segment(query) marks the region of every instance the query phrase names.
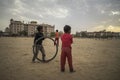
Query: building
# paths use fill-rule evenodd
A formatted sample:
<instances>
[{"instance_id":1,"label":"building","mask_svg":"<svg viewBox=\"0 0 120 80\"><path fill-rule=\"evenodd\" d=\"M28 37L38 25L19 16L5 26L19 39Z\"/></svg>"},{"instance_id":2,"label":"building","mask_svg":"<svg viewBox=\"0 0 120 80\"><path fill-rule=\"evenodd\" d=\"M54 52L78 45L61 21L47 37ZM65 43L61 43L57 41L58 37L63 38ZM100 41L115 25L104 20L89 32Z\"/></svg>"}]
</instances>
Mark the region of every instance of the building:
<instances>
[{"instance_id":1,"label":"building","mask_svg":"<svg viewBox=\"0 0 120 80\"><path fill-rule=\"evenodd\" d=\"M10 34L13 35L19 35L21 31L25 30L24 29L24 23L20 21L15 21L12 19L11 18L9 27L10 31Z\"/></svg>"},{"instance_id":2,"label":"building","mask_svg":"<svg viewBox=\"0 0 120 80\"><path fill-rule=\"evenodd\" d=\"M52 31L53 33L54 31L55 25L52 26L48 24L43 24L45 23L41 24L39 24L43 26L43 31L45 35L46 36L50 36Z\"/></svg>"},{"instance_id":3,"label":"building","mask_svg":"<svg viewBox=\"0 0 120 80\"><path fill-rule=\"evenodd\" d=\"M35 34L36 30L36 28L38 25L36 21L31 21L30 23L26 24L24 24L24 29L27 33L28 36L33 36Z\"/></svg>"},{"instance_id":4,"label":"building","mask_svg":"<svg viewBox=\"0 0 120 80\"><path fill-rule=\"evenodd\" d=\"M12 19L11 18L9 28L6 28L6 30L9 29L11 35L22 35L20 34L25 35L26 32L27 36L34 36L34 34L38 31L36 29L38 25L42 25L43 27L43 32L46 36L50 36L52 31L53 33L54 31L55 26L54 25L52 26L48 24L43 24L45 23L41 24L37 24L37 22L36 21L32 21L29 23L23 24L25 23L20 21L16 21Z\"/></svg>"},{"instance_id":5,"label":"building","mask_svg":"<svg viewBox=\"0 0 120 80\"><path fill-rule=\"evenodd\" d=\"M83 31L79 32L76 32L76 37L89 38L98 38L101 39L99 38L103 39L114 38L120 38L120 32L116 32L104 31L92 32Z\"/></svg>"}]
</instances>

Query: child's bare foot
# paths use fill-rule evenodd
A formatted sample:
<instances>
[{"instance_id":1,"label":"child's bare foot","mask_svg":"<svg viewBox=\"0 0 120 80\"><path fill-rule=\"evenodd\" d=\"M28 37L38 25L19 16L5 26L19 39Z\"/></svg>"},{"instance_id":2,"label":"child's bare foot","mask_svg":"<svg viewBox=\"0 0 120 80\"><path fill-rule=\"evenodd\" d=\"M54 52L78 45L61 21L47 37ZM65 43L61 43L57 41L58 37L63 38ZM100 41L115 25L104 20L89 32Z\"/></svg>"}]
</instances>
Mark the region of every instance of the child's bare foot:
<instances>
[{"instance_id":1,"label":"child's bare foot","mask_svg":"<svg viewBox=\"0 0 120 80\"><path fill-rule=\"evenodd\" d=\"M65 72L65 70L63 69L61 69L61 72Z\"/></svg>"},{"instance_id":2,"label":"child's bare foot","mask_svg":"<svg viewBox=\"0 0 120 80\"><path fill-rule=\"evenodd\" d=\"M71 73L77 72L74 70L70 70L70 74Z\"/></svg>"}]
</instances>

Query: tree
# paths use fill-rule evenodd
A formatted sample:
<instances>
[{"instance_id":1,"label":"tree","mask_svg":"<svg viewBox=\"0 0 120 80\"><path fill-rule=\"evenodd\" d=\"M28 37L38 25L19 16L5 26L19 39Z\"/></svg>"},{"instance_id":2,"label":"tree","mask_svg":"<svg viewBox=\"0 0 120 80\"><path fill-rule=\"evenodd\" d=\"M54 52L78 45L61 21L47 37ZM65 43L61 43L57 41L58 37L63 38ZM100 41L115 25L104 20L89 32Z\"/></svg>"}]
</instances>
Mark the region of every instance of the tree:
<instances>
[{"instance_id":1,"label":"tree","mask_svg":"<svg viewBox=\"0 0 120 80\"><path fill-rule=\"evenodd\" d=\"M51 32L50 36L53 37L55 37L55 32Z\"/></svg>"},{"instance_id":2,"label":"tree","mask_svg":"<svg viewBox=\"0 0 120 80\"><path fill-rule=\"evenodd\" d=\"M28 36L27 31L23 30L24 31L20 31L19 34L21 36L27 36L27 34Z\"/></svg>"},{"instance_id":3,"label":"tree","mask_svg":"<svg viewBox=\"0 0 120 80\"><path fill-rule=\"evenodd\" d=\"M4 35L3 34L3 31L0 31L0 36Z\"/></svg>"},{"instance_id":4,"label":"tree","mask_svg":"<svg viewBox=\"0 0 120 80\"><path fill-rule=\"evenodd\" d=\"M81 36L85 38L87 37L87 32L81 32Z\"/></svg>"}]
</instances>

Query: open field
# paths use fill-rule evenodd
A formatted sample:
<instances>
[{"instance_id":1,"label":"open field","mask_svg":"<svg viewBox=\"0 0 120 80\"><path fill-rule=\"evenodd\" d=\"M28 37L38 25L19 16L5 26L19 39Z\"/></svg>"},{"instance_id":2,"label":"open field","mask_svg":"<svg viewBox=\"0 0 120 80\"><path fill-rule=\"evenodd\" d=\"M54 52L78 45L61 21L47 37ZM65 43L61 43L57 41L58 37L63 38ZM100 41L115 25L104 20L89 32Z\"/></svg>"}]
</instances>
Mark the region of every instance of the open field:
<instances>
[{"instance_id":1,"label":"open field","mask_svg":"<svg viewBox=\"0 0 120 80\"><path fill-rule=\"evenodd\" d=\"M21 38L1 37L0 40L0 80L120 80L120 39L116 40L115 39L111 40L103 40L85 39L81 39L75 38L72 46L73 62L74 67L76 71L75 73L69 73L68 65L66 63L66 71L63 73L60 72L60 59L61 45L60 43L58 54L56 58L52 61L48 63L32 63L31 60L33 55L32 52L33 38ZM48 47L48 52L50 49L50 47Z\"/></svg>"}]
</instances>

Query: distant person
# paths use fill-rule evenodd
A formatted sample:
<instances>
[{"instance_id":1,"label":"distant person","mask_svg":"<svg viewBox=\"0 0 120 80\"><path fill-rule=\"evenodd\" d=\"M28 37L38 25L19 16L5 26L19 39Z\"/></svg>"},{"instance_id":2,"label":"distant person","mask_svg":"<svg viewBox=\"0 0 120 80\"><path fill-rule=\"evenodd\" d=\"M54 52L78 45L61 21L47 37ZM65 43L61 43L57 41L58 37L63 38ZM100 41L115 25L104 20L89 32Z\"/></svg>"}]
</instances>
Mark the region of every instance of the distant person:
<instances>
[{"instance_id":1,"label":"distant person","mask_svg":"<svg viewBox=\"0 0 120 80\"><path fill-rule=\"evenodd\" d=\"M58 45L59 47L59 34L58 30L56 30L55 35L55 45Z\"/></svg>"},{"instance_id":2,"label":"distant person","mask_svg":"<svg viewBox=\"0 0 120 80\"><path fill-rule=\"evenodd\" d=\"M44 48L42 44L42 42L44 39L44 38L40 40L36 43L36 52L33 57L32 61L35 62L35 60L38 54L39 50L41 51L42 55L42 60L45 61L45 52ZM39 25L37 28L37 32L38 31L35 36L34 41L34 45L36 41L36 40L40 38L44 37L43 32L43 26Z\"/></svg>"},{"instance_id":3,"label":"distant person","mask_svg":"<svg viewBox=\"0 0 120 80\"><path fill-rule=\"evenodd\" d=\"M61 55L60 62L61 60L60 64L61 62L61 72L64 72L65 71L65 67L66 59L66 57L69 65L69 71L71 72L75 72L74 68L73 70L72 57L72 52L71 54L72 50L71 52L72 49L71 44L73 43L73 39L71 33L70 35L71 31L71 27L69 25L65 25L64 28L64 33L61 37L62 44L62 48L61 52L62 50Z\"/></svg>"}]
</instances>

